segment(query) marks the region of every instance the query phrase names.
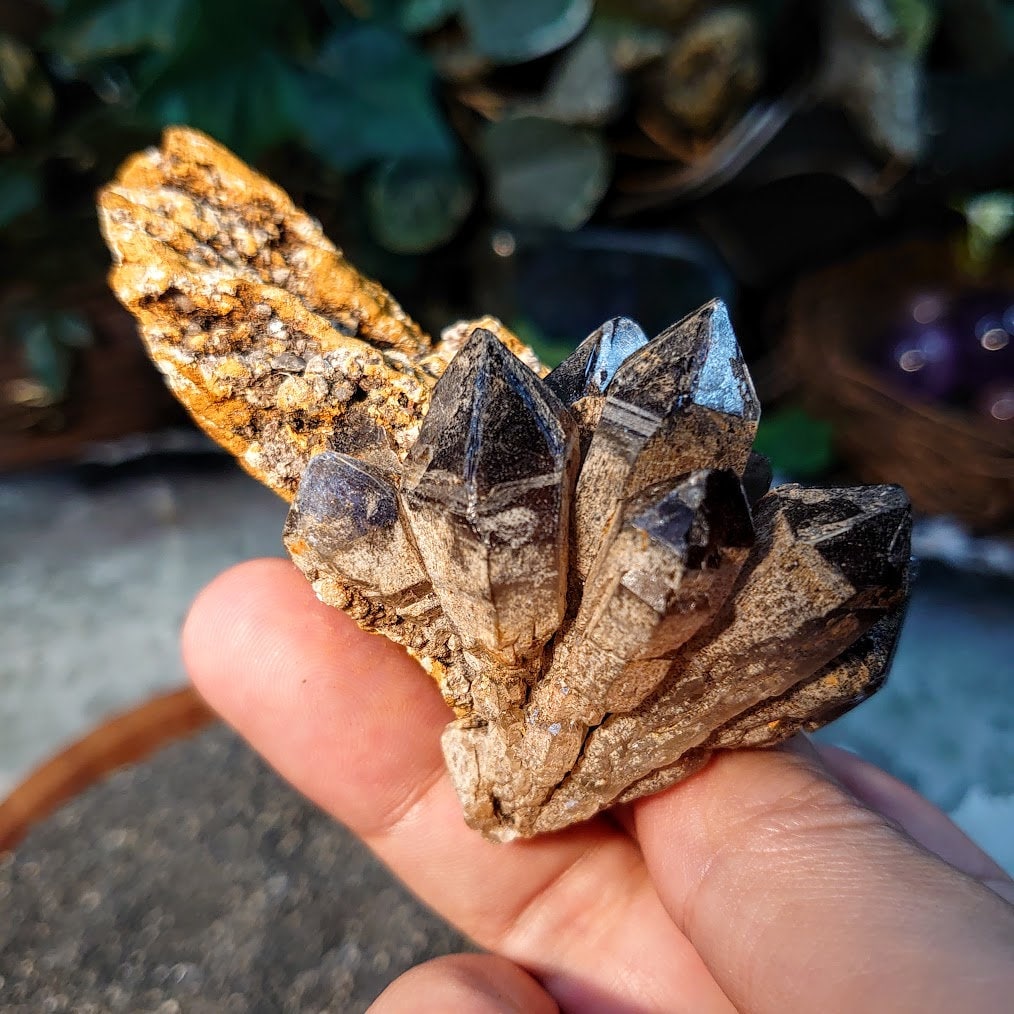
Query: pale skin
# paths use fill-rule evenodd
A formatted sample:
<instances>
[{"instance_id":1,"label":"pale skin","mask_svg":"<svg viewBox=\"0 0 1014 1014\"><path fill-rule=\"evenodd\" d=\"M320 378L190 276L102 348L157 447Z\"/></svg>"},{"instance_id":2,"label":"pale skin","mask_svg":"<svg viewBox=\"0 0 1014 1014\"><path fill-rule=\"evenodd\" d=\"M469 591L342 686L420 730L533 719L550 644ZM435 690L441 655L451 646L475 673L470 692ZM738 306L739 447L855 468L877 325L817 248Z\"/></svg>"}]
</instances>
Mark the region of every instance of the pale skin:
<instances>
[{"instance_id":1,"label":"pale skin","mask_svg":"<svg viewBox=\"0 0 1014 1014\"><path fill-rule=\"evenodd\" d=\"M237 567L218 578L198 597L184 630L185 661L201 694L291 783L353 830L415 893L490 953L446 957L417 967L393 983L370 1009L376 1014L413 1011L641 1012L891 1012L1011 1011L1014 1000L1014 882L936 808L894 778L849 754L799 740L782 749L725 753L681 785L566 832L527 842L493 845L465 826L443 767L438 738L449 712L418 664L385 638L363 634L344 614L318 603L305 579L285 561L260 560Z\"/></svg>"}]
</instances>

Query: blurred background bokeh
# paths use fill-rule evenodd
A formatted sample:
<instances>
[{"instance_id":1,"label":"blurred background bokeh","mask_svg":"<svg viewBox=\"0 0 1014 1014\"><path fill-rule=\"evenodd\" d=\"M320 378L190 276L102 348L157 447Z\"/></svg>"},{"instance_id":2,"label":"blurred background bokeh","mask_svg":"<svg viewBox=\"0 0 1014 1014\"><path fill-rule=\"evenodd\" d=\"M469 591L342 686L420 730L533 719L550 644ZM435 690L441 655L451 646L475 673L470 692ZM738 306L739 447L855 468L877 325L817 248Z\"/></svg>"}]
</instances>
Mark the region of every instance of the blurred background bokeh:
<instances>
[{"instance_id":1,"label":"blurred background bokeh","mask_svg":"<svg viewBox=\"0 0 1014 1014\"><path fill-rule=\"evenodd\" d=\"M1010 452L1014 358L1009 235L1014 217L1014 9L999 0L769 0L762 2L558 0L299 0L283 5L257 0L22 0L0 4L0 422L0 467L73 460L95 442L156 430L179 421L104 284L107 257L96 227L93 194L128 153L156 140L161 126L181 122L205 130L282 183L364 270L379 276L431 330L480 311L500 314L553 360L606 317L624 311L654 330L716 293L730 300L768 410L762 441L777 465L800 475L843 465L864 477L904 479L926 511L955 513L976 528L1002 528L1012 523Z\"/></svg>"},{"instance_id":2,"label":"blurred background bokeh","mask_svg":"<svg viewBox=\"0 0 1014 1014\"><path fill-rule=\"evenodd\" d=\"M638 318L650 334L716 294L728 301L765 410L758 441L782 480L902 482L916 505L917 583L893 678L879 696L823 734L880 763L937 801L1014 870L1014 2L984 0L288 0L0 0L0 692L0 798L52 752L117 712L183 680L174 639L190 598L216 571L251 554L278 553L283 507L197 434L165 389L104 280L109 260L97 229L93 195L128 153L155 142L163 125L181 123L205 130L284 186L362 270L378 278L432 332L462 317L497 314L553 363L606 318L621 313Z\"/></svg>"}]
</instances>

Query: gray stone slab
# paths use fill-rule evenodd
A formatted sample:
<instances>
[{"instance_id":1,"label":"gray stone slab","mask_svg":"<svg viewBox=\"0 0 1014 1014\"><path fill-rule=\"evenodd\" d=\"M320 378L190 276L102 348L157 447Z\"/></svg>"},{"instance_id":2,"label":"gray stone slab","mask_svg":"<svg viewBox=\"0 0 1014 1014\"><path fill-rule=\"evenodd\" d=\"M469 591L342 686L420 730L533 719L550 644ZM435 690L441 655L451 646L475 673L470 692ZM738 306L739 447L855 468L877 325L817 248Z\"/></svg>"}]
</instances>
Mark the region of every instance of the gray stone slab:
<instances>
[{"instance_id":1,"label":"gray stone slab","mask_svg":"<svg viewBox=\"0 0 1014 1014\"><path fill-rule=\"evenodd\" d=\"M94 786L37 827L16 851L0 858L0 1010L14 1014L43 1012L196 1014L341 1011L360 1012L401 972L430 957L468 948L467 942L418 902L349 833L286 785L230 731L216 726Z\"/></svg>"}]
</instances>

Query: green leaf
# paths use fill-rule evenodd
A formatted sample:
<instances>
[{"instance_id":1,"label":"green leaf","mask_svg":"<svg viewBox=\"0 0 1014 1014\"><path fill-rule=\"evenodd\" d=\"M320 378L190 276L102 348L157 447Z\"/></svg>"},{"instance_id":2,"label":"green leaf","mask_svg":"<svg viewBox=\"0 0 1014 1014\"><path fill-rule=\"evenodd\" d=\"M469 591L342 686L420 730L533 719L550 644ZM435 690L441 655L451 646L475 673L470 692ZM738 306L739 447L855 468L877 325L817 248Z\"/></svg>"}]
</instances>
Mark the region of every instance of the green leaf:
<instances>
[{"instance_id":1,"label":"green leaf","mask_svg":"<svg viewBox=\"0 0 1014 1014\"><path fill-rule=\"evenodd\" d=\"M608 41L595 32L588 32L560 56L538 108L540 115L560 122L574 124L601 125L609 121L618 110L622 96L622 82L611 53Z\"/></svg>"},{"instance_id":2,"label":"green leaf","mask_svg":"<svg viewBox=\"0 0 1014 1014\"><path fill-rule=\"evenodd\" d=\"M381 25L395 28L409 34L418 34L434 30L442 25L460 7L460 0L359 0L353 10L365 20L369 20Z\"/></svg>"},{"instance_id":3,"label":"green leaf","mask_svg":"<svg viewBox=\"0 0 1014 1014\"><path fill-rule=\"evenodd\" d=\"M936 4L930 0L889 0L889 5L904 39L905 48L913 55L920 56L925 52L932 40L937 25L938 15Z\"/></svg>"},{"instance_id":4,"label":"green leaf","mask_svg":"<svg viewBox=\"0 0 1014 1014\"><path fill-rule=\"evenodd\" d=\"M301 127L307 145L328 164L340 170L352 170L374 160L413 157L436 160L450 160L456 147L437 107L433 91L434 78L430 62L404 37L379 27L363 25L333 36L322 48L315 67L305 82L311 115Z\"/></svg>"},{"instance_id":5,"label":"green leaf","mask_svg":"<svg viewBox=\"0 0 1014 1014\"><path fill-rule=\"evenodd\" d=\"M470 178L458 162L436 162L413 159L388 161L375 169L367 185L367 207L371 229L379 242L388 249L398 253L418 253L437 247L450 239L467 216L474 200L475 190Z\"/></svg>"},{"instance_id":6,"label":"green leaf","mask_svg":"<svg viewBox=\"0 0 1014 1014\"><path fill-rule=\"evenodd\" d=\"M265 148L296 139L309 112L302 71L286 54L303 50L307 46L308 25L299 5L282 6L271 0L215 0L214 4L197 1L192 34L170 53L150 53L131 62L139 93L137 109L152 125L184 123L206 131L247 159L257 158Z\"/></svg>"},{"instance_id":7,"label":"green leaf","mask_svg":"<svg viewBox=\"0 0 1014 1014\"><path fill-rule=\"evenodd\" d=\"M138 107L160 126L182 123L205 131L245 158L253 158L268 147L292 139L300 130L300 115L305 107L302 79L297 70L270 49L254 50L244 57L216 62L208 61L178 62L157 77L141 96Z\"/></svg>"},{"instance_id":8,"label":"green leaf","mask_svg":"<svg viewBox=\"0 0 1014 1014\"><path fill-rule=\"evenodd\" d=\"M411 33L421 33L434 30L444 23L460 7L460 0L403 0L398 5L400 9L399 26L405 31Z\"/></svg>"},{"instance_id":9,"label":"green leaf","mask_svg":"<svg viewBox=\"0 0 1014 1014\"><path fill-rule=\"evenodd\" d=\"M510 329L520 340L534 351L542 363L551 368L560 364L575 348L575 341L546 334L537 324L527 318L519 318L510 322Z\"/></svg>"},{"instance_id":10,"label":"green leaf","mask_svg":"<svg viewBox=\"0 0 1014 1014\"><path fill-rule=\"evenodd\" d=\"M576 229L588 220L608 188L610 176L610 159L604 142L597 133L534 117L523 117L493 123L487 128L483 141L483 153L495 205L508 218L520 224Z\"/></svg>"},{"instance_id":11,"label":"green leaf","mask_svg":"<svg viewBox=\"0 0 1014 1014\"><path fill-rule=\"evenodd\" d=\"M71 372L72 354L70 350L59 342L44 319L35 319L20 335L25 361L33 377L46 388L52 402L58 401L65 395Z\"/></svg>"},{"instance_id":12,"label":"green leaf","mask_svg":"<svg viewBox=\"0 0 1014 1014\"><path fill-rule=\"evenodd\" d=\"M21 143L44 135L52 119L55 106L55 98L49 80L39 65L31 49L13 37L0 35L0 115L4 123Z\"/></svg>"},{"instance_id":13,"label":"green leaf","mask_svg":"<svg viewBox=\"0 0 1014 1014\"><path fill-rule=\"evenodd\" d=\"M814 419L799 407L789 406L767 416L760 421L754 449L770 458L775 471L802 478L817 475L825 471L833 462L832 426L825 421Z\"/></svg>"},{"instance_id":14,"label":"green leaf","mask_svg":"<svg viewBox=\"0 0 1014 1014\"><path fill-rule=\"evenodd\" d=\"M587 26L593 7L592 0L470 0L461 0L462 18L476 50L495 62L507 64L525 62L555 51L572 41Z\"/></svg>"},{"instance_id":15,"label":"green leaf","mask_svg":"<svg viewBox=\"0 0 1014 1014\"><path fill-rule=\"evenodd\" d=\"M0 164L0 229L38 206L43 198L38 174L27 167L8 164Z\"/></svg>"},{"instance_id":16,"label":"green leaf","mask_svg":"<svg viewBox=\"0 0 1014 1014\"><path fill-rule=\"evenodd\" d=\"M94 340L94 334L88 320L83 315L70 311L53 313L50 322L50 328L55 339L66 348L79 349L91 346Z\"/></svg>"},{"instance_id":17,"label":"green leaf","mask_svg":"<svg viewBox=\"0 0 1014 1014\"><path fill-rule=\"evenodd\" d=\"M625 73L637 70L663 55L672 44L672 37L667 32L629 17L625 17L614 12L606 12L597 8L589 32L599 38L608 46L615 68Z\"/></svg>"},{"instance_id":18,"label":"green leaf","mask_svg":"<svg viewBox=\"0 0 1014 1014\"><path fill-rule=\"evenodd\" d=\"M189 36L197 16L195 0L107 0L104 3L72 4L65 17L58 21L47 34L45 39L47 46L73 66L113 57L121 57L147 51L169 52L180 47L181 40Z\"/></svg>"},{"instance_id":19,"label":"green leaf","mask_svg":"<svg viewBox=\"0 0 1014 1014\"><path fill-rule=\"evenodd\" d=\"M966 243L968 257L973 267L982 268L988 265L994 252L1014 231L1014 193L1006 191L996 191L977 195L965 202L963 210L967 221Z\"/></svg>"}]
</instances>

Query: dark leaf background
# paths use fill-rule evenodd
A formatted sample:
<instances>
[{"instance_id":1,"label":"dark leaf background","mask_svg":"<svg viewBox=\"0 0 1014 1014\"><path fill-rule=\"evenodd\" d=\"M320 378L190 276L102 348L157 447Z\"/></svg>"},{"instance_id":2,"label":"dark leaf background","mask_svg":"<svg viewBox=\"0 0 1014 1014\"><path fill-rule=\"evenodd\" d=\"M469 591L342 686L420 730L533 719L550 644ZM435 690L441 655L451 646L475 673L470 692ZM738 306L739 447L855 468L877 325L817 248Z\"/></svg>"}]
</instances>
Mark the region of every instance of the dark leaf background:
<instances>
[{"instance_id":1,"label":"dark leaf background","mask_svg":"<svg viewBox=\"0 0 1014 1014\"><path fill-rule=\"evenodd\" d=\"M108 262L94 215L94 194L128 153L155 142L163 126L182 123L204 130L283 184L361 266L399 293L428 327L486 310L498 313L556 358L595 311L620 303L652 320L682 311L703 286L739 300L744 339L752 356L770 351L756 308L760 291L775 291L815 264L925 222L962 227L961 209L1010 205L1014 176L1014 3L992 0L347 0L0 0L0 353L13 347L46 398L59 399L71 388L76 351L88 335L73 323L80 289L99 287ZM765 430L799 473L825 466L831 439L790 407ZM679 70L716 104L705 119L721 125L718 136L697 135L666 104L666 55L679 52L690 63ZM731 62L728 39L702 29L714 10L735 10L750 28ZM969 263L992 257L1006 235L984 235L980 213L969 235ZM526 254L511 255L521 240L549 252L564 291ZM611 229L608 252L558 238Z\"/></svg>"}]
</instances>

